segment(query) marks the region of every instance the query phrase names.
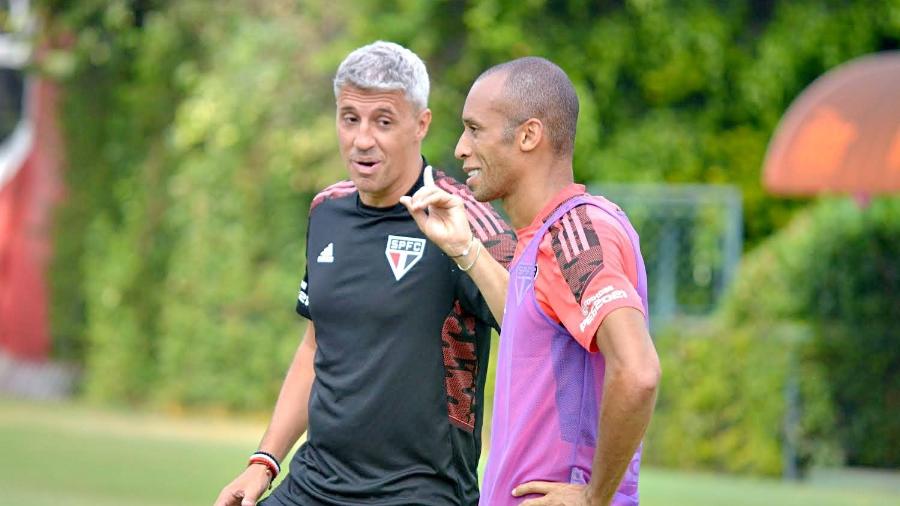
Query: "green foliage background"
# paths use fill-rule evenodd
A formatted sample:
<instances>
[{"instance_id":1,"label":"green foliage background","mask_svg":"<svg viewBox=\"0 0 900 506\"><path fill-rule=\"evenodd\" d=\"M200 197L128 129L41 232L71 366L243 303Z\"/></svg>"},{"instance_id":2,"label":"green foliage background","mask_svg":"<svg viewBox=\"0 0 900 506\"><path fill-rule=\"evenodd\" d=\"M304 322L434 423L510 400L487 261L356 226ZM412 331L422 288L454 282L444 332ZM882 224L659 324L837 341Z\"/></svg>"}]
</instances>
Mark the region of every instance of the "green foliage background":
<instances>
[{"instance_id":1,"label":"green foliage background","mask_svg":"<svg viewBox=\"0 0 900 506\"><path fill-rule=\"evenodd\" d=\"M645 448L648 461L668 466L778 476L785 471L785 438L790 435L796 454L796 462L800 472L805 472L810 465L834 465L844 462L835 438L834 412L822 364L801 358L808 333L804 325L794 321L763 320L735 325L714 319L710 321L681 321L655 337L665 376ZM786 392L791 381L797 390L798 420L788 426Z\"/></svg>"},{"instance_id":2,"label":"green foliage background","mask_svg":"<svg viewBox=\"0 0 900 506\"><path fill-rule=\"evenodd\" d=\"M900 303L900 198L879 198L863 210L849 200L825 199L797 214L791 223L743 258L739 275L717 314L703 322L680 321L657 338L666 376L647 447L649 457L665 464L777 475L783 472L785 441L790 437L800 471L812 464L846 464L900 468L900 422L895 415L900 409L900 330L895 325ZM788 402L790 383L796 388L795 401ZM797 407L796 420L790 422L789 405Z\"/></svg>"},{"instance_id":3,"label":"green foliage background","mask_svg":"<svg viewBox=\"0 0 900 506\"><path fill-rule=\"evenodd\" d=\"M303 267L306 208L315 191L344 177L334 135L331 78L338 63L353 48L379 38L403 43L425 58L431 72L434 119L424 152L434 164L456 168L452 153L460 130L459 115L469 84L487 66L522 55L543 55L562 65L575 82L582 104L575 160L576 177L582 181L716 182L739 185L744 198L746 243L750 249L777 231L803 203L768 197L760 188L760 168L768 140L786 106L818 75L856 56L900 46L900 0L726 2L647 0L611 1L564 0L386 1L97 0L37 2L49 37L71 39L71 45L48 54L40 70L58 78L67 90L63 114L68 145L67 200L58 213L52 313L56 351L60 356L86 365L84 395L102 401L267 411L302 331L291 309ZM695 465L716 465L717 444L730 449L753 430L732 435L696 453ZM716 346L686 340L671 351L716 361ZM774 456L739 459L730 469L775 473ZM770 446L780 412L760 410L756 425ZM740 328L728 346L749 350L764 330ZM856 409L833 390L839 420ZM663 390L690 389L694 379L677 376ZM781 384L786 373L772 364L770 388ZM836 306L813 313L819 322L837 316ZM742 401L753 405L763 393L747 391ZM820 346L822 364L838 350ZM726 395L730 389L698 395ZM850 329L860 321L844 318Z\"/></svg>"}]
</instances>

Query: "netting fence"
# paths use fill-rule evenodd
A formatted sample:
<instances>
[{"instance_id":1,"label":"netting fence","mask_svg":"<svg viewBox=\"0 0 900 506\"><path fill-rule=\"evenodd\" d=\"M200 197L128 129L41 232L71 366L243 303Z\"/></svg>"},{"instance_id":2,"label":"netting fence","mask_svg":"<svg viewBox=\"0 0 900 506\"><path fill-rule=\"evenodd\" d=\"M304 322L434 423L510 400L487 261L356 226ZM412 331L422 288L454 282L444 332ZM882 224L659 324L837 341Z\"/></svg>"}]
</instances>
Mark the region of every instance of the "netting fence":
<instances>
[{"instance_id":1,"label":"netting fence","mask_svg":"<svg viewBox=\"0 0 900 506\"><path fill-rule=\"evenodd\" d=\"M591 193L605 196L625 210L641 239L641 247L647 270L651 323L657 328L677 316L688 315L700 316L710 313L717 305L733 277L742 252L742 201L740 191L735 187L726 185L662 184L617 184L599 183L588 186Z\"/></svg>"}]
</instances>

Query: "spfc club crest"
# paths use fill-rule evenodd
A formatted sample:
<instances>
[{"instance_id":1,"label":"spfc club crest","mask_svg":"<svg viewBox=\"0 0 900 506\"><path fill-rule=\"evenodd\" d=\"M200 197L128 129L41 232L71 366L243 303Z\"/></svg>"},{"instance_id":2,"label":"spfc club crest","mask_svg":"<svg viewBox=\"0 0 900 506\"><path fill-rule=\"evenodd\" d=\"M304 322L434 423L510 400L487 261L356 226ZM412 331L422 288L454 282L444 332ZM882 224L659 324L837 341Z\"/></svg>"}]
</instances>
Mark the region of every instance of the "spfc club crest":
<instances>
[{"instance_id":1,"label":"spfc club crest","mask_svg":"<svg viewBox=\"0 0 900 506\"><path fill-rule=\"evenodd\" d=\"M520 264L516 266L514 274L514 285L516 293L517 305L521 305L522 300L528 289L532 287L537 271L536 265Z\"/></svg>"},{"instance_id":2,"label":"spfc club crest","mask_svg":"<svg viewBox=\"0 0 900 506\"><path fill-rule=\"evenodd\" d=\"M392 271L397 282L422 258L426 243L426 239L389 235L387 242L385 253Z\"/></svg>"}]
</instances>

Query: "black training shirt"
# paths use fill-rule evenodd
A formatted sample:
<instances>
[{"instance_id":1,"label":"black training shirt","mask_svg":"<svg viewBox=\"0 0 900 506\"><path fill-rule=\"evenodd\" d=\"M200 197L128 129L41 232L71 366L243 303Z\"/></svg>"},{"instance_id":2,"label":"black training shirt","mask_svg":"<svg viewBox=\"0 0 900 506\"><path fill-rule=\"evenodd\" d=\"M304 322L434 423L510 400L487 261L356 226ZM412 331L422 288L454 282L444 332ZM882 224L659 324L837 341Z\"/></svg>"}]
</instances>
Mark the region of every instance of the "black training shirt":
<instances>
[{"instance_id":1,"label":"black training shirt","mask_svg":"<svg viewBox=\"0 0 900 506\"><path fill-rule=\"evenodd\" d=\"M314 322L316 333L315 379L310 397L307 442L296 452L291 467L288 487L305 496L305 501L336 505L379 504L475 505L478 500L477 467L480 452L484 380L488 362L490 326L497 326L472 280L434 244L426 239L401 203L387 209L364 206L352 182L346 181L327 188L314 199L310 210L307 246L307 267L298 299L297 312ZM491 255L507 266L515 251L515 235L490 205L476 202L467 188L436 170L434 179L440 187L464 197L471 227ZM423 185L421 176L408 195Z\"/></svg>"}]
</instances>

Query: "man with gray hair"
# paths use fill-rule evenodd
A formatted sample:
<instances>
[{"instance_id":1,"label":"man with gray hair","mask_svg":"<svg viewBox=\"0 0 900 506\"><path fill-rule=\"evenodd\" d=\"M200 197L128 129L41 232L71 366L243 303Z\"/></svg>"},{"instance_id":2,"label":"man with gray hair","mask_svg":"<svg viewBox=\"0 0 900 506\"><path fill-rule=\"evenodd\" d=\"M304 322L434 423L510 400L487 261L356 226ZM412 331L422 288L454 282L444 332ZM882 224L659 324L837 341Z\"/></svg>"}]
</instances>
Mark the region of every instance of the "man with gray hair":
<instances>
[{"instance_id":1,"label":"man with gray hair","mask_svg":"<svg viewBox=\"0 0 900 506\"><path fill-rule=\"evenodd\" d=\"M304 431L307 439L292 458L290 473L262 503L267 506L377 504L475 505L478 501L477 466L480 452L483 397L491 327L497 327L485 298L464 271L468 269L426 239L400 200L429 183L465 200L465 224L496 262L507 264L515 248L515 236L490 206L476 201L466 187L428 166L420 152L432 117L427 105L429 83L424 63L412 52L398 45L379 41L353 51L341 64L334 80L339 148L350 178L324 189L312 200L307 231L307 263L295 310L310 321L281 389L270 424L246 470L222 490L215 506L253 506L281 470L281 462Z\"/></svg>"}]
</instances>

